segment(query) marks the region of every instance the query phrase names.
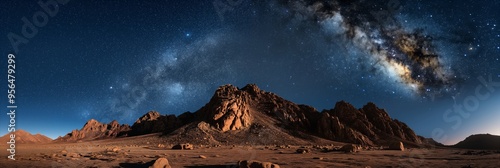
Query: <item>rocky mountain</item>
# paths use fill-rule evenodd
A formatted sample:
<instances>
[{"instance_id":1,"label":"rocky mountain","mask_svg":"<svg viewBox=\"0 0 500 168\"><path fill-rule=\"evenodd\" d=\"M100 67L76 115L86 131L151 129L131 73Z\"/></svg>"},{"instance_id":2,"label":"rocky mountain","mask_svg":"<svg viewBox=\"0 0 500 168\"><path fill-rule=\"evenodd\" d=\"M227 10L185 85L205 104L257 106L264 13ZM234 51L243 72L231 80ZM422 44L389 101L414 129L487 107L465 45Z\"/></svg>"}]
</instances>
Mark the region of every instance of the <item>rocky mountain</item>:
<instances>
[{"instance_id":1,"label":"rocky mountain","mask_svg":"<svg viewBox=\"0 0 500 168\"><path fill-rule=\"evenodd\" d=\"M81 140L91 140L107 138L112 138L120 136L126 136L126 132L130 131L130 126L125 124L126 125L121 125L115 120L111 122L108 124L101 123L96 120L92 119L91 119L84 125L82 129L78 130L74 130L66 135L62 137L57 138L55 141L60 142L73 142Z\"/></svg>"},{"instance_id":2,"label":"rocky mountain","mask_svg":"<svg viewBox=\"0 0 500 168\"><path fill-rule=\"evenodd\" d=\"M311 135L335 141L367 145L388 144L394 141L401 141L410 142L416 144L422 144L421 139L405 124L397 120L390 118L386 111L377 107L374 103L369 103L360 109L357 109L349 103L343 101L337 102L333 109L319 112L312 107L305 105L299 105L284 99L272 93L260 90L256 85L248 85L241 89L231 85L226 85L220 87L215 93L210 102L198 111L196 113L201 121L207 122L211 126L218 129L223 132L234 130L241 130L256 125L267 125L257 121L263 116L276 120L272 126L284 128L286 134L291 136L304 135Z\"/></svg>"},{"instance_id":3,"label":"rocky mountain","mask_svg":"<svg viewBox=\"0 0 500 168\"><path fill-rule=\"evenodd\" d=\"M374 103L369 103L359 109L344 101L337 102L333 109L320 111L310 106L297 104L284 99L273 93L260 90L255 84L250 84L240 89L232 85L225 85L218 88L208 103L197 111L193 113L187 112L178 116L170 115L162 115L155 111L150 111L138 119L131 127L114 124L101 124L94 120L90 120L80 131L76 130L61 139L74 140L96 139L126 135L133 136L161 132L165 134L165 138L174 141L188 140L193 141L220 143L256 143L260 144L283 143L301 143L325 141L333 141L366 145L385 145L397 141L418 145L426 142L404 123L391 118L385 110L378 108Z\"/></svg>"},{"instance_id":4,"label":"rocky mountain","mask_svg":"<svg viewBox=\"0 0 500 168\"><path fill-rule=\"evenodd\" d=\"M472 135L468 137L462 141L452 146L453 147L457 148L470 149L493 150L500 150L500 136L488 134L479 134L475 135Z\"/></svg>"},{"instance_id":5,"label":"rocky mountain","mask_svg":"<svg viewBox=\"0 0 500 168\"><path fill-rule=\"evenodd\" d=\"M186 124L194 119L193 114L188 112L181 115L177 117L174 115L162 115L158 112L154 111L150 111L141 117L132 125L131 130L127 134L131 136L148 134L153 133L169 133L182 126Z\"/></svg>"},{"instance_id":6,"label":"rocky mountain","mask_svg":"<svg viewBox=\"0 0 500 168\"><path fill-rule=\"evenodd\" d=\"M15 139L16 143L24 144L33 143L48 143L52 142L52 139L44 135L38 134L38 133L34 135L27 132L19 129L15 131ZM0 136L0 141L2 142L6 142L10 141L10 133L7 133L7 134L1 137Z\"/></svg>"}]
</instances>

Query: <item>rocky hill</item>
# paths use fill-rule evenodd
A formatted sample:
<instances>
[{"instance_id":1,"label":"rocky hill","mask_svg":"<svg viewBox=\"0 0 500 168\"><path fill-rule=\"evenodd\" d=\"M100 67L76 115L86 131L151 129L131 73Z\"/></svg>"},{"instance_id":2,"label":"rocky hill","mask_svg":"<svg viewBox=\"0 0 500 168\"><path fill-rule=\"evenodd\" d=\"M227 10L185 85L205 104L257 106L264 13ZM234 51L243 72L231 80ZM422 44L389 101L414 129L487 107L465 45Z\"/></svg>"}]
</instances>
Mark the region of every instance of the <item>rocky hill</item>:
<instances>
[{"instance_id":1,"label":"rocky hill","mask_svg":"<svg viewBox=\"0 0 500 168\"><path fill-rule=\"evenodd\" d=\"M125 124L126 125L121 125L115 120L111 122L108 124L101 123L96 120L92 119L91 119L84 125L82 129L78 130L74 130L66 135L58 138L54 141L59 142L73 142L83 140L92 140L108 138L112 138L120 136L126 136L126 132L127 134L129 130L130 132L130 126Z\"/></svg>"},{"instance_id":2,"label":"rocky hill","mask_svg":"<svg viewBox=\"0 0 500 168\"><path fill-rule=\"evenodd\" d=\"M19 129L15 131L15 139L16 143L24 144L41 143L48 143L52 142L52 139L46 136L39 134L34 134L36 135L30 134L31 133ZM7 134L1 137L0 136L0 141L3 142L8 142L10 139L10 133L7 133Z\"/></svg>"},{"instance_id":3,"label":"rocky hill","mask_svg":"<svg viewBox=\"0 0 500 168\"><path fill-rule=\"evenodd\" d=\"M457 148L470 149L492 150L500 150L500 136L493 135L489 134L478 134L476 135L472 135L468 137L464 140L452 146L453 147Z\"/></svg>"},{"instance_id":4,"label":"rocky hill","mask_svg":"<svg viewBox=\"0 0 500 168\"><path fill-rule=\"evenodd\" d=\"M333 109L320 111L310 106L296 104L282 98L275 94L261 90L253 83L240 89L231 85L225 85L218 88L209 102L195 113L187 112L177 117L173 115L162 115L155 111L149 112L138 119L131 127L116 124L101 124L94 120L90 120L80 131L76 130L62 138L68 141L98 139L125 135L132 136L152 133L163 132L166 138L172 141L193 141L217 143L253 143L262 144L285 143L295 143L320 142L333 141L366 145L385 145L395 141L401 141L418 146L429 141L416 135L413 130L404 123L391 118L386 111L378 107L374 103L369 103L359 109L344 101L337 102Z\"/></svg>"}]
</instances>

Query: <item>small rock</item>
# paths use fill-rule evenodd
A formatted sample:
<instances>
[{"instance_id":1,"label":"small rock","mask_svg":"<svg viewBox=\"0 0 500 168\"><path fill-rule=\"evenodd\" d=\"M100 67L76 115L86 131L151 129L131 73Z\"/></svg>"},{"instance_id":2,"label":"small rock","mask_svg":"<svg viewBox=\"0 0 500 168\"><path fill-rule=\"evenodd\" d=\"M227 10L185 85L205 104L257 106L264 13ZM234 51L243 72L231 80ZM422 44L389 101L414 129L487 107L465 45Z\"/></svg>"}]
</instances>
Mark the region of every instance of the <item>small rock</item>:
<instances>
[{"instance_id":1,"label":"small rock","mask_svg":"<svg viewBox=\"0 0 500 168\"><path fill-rule=\"evenodd\" d=\"M315 157L312 159L323 160L323 158L321 157Z\"/></svg>"},{"instance_id":2,"label":"small rock","mask_svg":"<svg viewBox=\"0 0 500 168\"><path fill-rule=\"evenodd\" d=\"M296 153L303 154L310 152L306 149L300 148L296 150Z\"/></svg>"},{"instance_id":3,"label":"small rock","mask_svg":"<svg viewBox=\"0 0 500 168\"><path fill-rule=\"evenodd\" d=\"M181 150L193 150L194 148L192 144L187 143L185 144L178 144L173 146L172 149Z\"/></svg>"},{"instance_id":4,"label":"small rock","mask_svg":"<svg viewBox=\"0 0 500 168\"><path fill-rule=\"evenodd\" d=\"M66 155L67 157L76 158L80 157L80 154L76 153L67 153Z\"/></svg>"}]
</instances>

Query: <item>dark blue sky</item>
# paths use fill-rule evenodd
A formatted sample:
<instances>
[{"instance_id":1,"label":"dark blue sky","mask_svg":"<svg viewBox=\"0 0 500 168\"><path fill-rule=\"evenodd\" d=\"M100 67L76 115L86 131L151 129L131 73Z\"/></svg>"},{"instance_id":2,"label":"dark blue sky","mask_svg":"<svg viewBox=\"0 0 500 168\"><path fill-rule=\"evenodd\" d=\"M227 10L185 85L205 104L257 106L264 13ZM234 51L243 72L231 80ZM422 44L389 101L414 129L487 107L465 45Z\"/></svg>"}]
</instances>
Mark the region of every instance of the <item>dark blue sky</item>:
<instances>
[{"instance_id":1,"label":"dark blue sky","mask_svg":"<svg viewBox=\"0 0 500 168\"><path fill-rule=\"evenodd\" d=\"M397 21L398 31L409 32L420 29L432 43L439 58L441 69L433 71L421 81L424 92L416 91L412 82L398 76L398 64L387 62L381 66L374 65L373 59L378 59L381 54L364 49L370 45L379 45L378 40L391 40L385 37L369 37L372 41L360 42L353 38L345 38L339 32L343 29L331 24L347 23L347 16L366 16L349 10L340 11L341 21L330 15L326 20L314 20L305 15L296 14L298 10L276 0L263 3L247 1L229 5L225 0L193 1L86 1L73 0L64 5L58 4L58 14L48 18L48 22L25 44L20 44L17 53L17 81L18 128L34 133L42 133L54 138L79 128L92 117L106 123L114 119L122 123L132 124L138 117L150 110L156 110L164 114L179 114L186 111L195 111L207 102L217 87L228 83L241 87L248 83L255 83L263 89L272 92L297 103L311 105L320 110L332 108L337 101L346 100L358 108L370 101L387 110L391 116L406 123L420 135L432 137L432 131L441 129L448 138L441 141L452 144L472 133L487 133L500 134L498 130L500 115L500 87L480 91L491 93L488 97L470 105L470 116L464 117L457 113L445 112L455 105L465 106L464 102L471 103L477 87L482 85L478 77L500 82L500 42L499 1L399 1L402 9L389 15ZM4 56L2 72L7 72L7 54L15 51L7 37L10 32L22 36L23 16L32 22L33 14L43 10L36 1L2 2L2 38L0 47ZM430 83L442 71L451 79L449 84ZM378 34L376 30L358 28L359 32L367 34ZM390 24L373 22L361 19L372 25L395 26ZM3 116L0 123L7 128L7 119ZM381 2L371 7L385 6L388 2ZM0 134L5 134L7 129L0 129ZM1 105L5 107L8 101L2 101Z\"/></svg>"}]
</instances>

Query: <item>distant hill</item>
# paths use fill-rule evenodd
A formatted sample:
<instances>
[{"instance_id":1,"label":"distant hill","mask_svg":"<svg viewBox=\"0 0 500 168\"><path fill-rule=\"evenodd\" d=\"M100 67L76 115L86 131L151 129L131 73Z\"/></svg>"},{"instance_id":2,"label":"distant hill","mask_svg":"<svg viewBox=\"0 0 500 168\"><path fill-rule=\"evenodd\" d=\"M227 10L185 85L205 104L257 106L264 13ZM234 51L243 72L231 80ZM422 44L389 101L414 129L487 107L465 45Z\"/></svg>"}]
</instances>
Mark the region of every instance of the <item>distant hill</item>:
<instances>
[{"instance_id":1,"label":"distant hill","mask_svg":"<svg viewBox=\"0 0 500 168\"><path fill-rule=\"evenodd\" d=\"M437 145L433 140L417 136L406 124L390 117L386 111L378 107L373 103L368 103L359 109L344 101L337 102L332 109L319 111L310 106L297 104L287 100L273 93L260 90L255 84L250 84L240 89L232 85L225 85L218 88L209 102L195 112L187 112L178 116L170 115L165 116L155 111L149 112L137 120L131 127L113 122L109 124L104 124L92 119L79 130L75 130L63 137L56 139L56 141L72 142L111 138L122 136L132 136L163 132L165 140L172 141L199 143L228 143L239 144L243 143L264 144L299 144L332 141L359 144L370 146L386 145L395 142L401 141L410 146Z\"/></svg>"},{"instance_id":2,"label":"distant hill","mask_svg":"<svg viewBox=\"0 0 500 168\"><path fill-rule=\"evenodd\" d=\"M453 147L457 148L470 149L493 150L500 150L500 136L488 134L479 134L475 135L472 135L468 137L464 140L451 147Z\"/></svg>"},{"instance_id":3,"label":"distant hill","mask_svg":"<svg viewBox=\"0 0 500 168\"><path fill-rule=\"evenodd\" d=\"M44 135L38 134L34 134L36 135L30 134L31 133L19 129L15 131L15 137L16 143L23 144L33 144L38 143L42 144L43 143L48 143L52 142L52 139ZM0 142L7 142L11 139L10 138L11 133L8 133L1 137L0 138Z\"/></svg>"},{"instance_id":4,"label":"distant hill","mask_svg":"<svg viewBox=\"0 0 500 168\"><path fill-rule=\"evenodd\" d=\"M124 124L120 125L116 120L114 120L108 124L101 123L96 120L92 119L91 119L84 125L82 129L78 130L74 130L63 137L60 137L54 140L56 142L74 142L82 140L93 140L109 138L117 137L122 135L130 130L130 126L126 124Z\"/></svg>"}]
</instances>

